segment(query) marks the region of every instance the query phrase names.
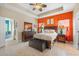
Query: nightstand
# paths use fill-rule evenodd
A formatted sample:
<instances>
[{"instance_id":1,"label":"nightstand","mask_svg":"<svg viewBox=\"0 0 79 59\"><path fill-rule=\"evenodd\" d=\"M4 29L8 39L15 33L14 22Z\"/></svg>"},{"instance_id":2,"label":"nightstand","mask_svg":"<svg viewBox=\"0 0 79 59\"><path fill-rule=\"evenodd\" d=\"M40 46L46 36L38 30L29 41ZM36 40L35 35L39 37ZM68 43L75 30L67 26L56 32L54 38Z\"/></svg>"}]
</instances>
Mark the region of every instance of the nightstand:
<instances>
[{"instance_id":1,"label":"nightstand","mask_svg":"<svg viewBox=\"0 0 79 59\"><path fill-rule=\"evenodd\" d=\"M66 43L66 35L62 35L58 34L56 40L56 41Z\"/></svg>"}]
</instances>

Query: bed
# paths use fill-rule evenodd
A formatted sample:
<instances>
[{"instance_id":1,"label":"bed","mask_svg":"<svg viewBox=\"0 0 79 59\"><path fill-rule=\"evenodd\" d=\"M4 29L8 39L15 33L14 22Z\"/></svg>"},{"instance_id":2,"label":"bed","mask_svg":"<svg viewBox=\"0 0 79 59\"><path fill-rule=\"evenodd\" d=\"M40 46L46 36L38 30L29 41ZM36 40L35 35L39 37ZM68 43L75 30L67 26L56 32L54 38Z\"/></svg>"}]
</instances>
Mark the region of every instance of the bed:
<instances>
[{"instance_id":1,"label":"bed","mask_svg":"<svg viewBox=\"0 0 79 59\"><path fill-rule=\"evenodd\" d=\"M29 46L30 46L41 51L43 51L48 48L49 49L51 49L51 44L53 43L57 36L57 32L56 34L57 28L55 27L45 27L44 32L40 33L36 33L33 37L33 39L29 42Z\"/></svg>"},{"instance_id":2,"label":"bed","mask_svg":"<svg viewBox=\"0 0 79 59\"><path fill-rule=\"evenodd\" d=\"M52 43L55 38L56 38L57 34L56 32L52 33L38 33L34 35L34 38L39 38L37 39L43 40L52 41Z\"/></svg>"}]
</instances>

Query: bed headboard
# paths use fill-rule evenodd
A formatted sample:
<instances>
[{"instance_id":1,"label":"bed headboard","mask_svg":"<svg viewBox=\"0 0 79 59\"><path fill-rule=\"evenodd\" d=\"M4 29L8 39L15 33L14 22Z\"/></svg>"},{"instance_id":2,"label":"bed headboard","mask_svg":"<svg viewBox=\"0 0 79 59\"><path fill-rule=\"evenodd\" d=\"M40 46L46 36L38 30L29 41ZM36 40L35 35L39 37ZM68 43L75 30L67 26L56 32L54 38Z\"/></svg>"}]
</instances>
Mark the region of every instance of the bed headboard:
<instances>
[{"instance_id":1,"label":"bed headboard","mask_svg":"<svg viewBox=\"0 0 79 59\"><path fill-rule=\"evenodd\" d=\"M46 26L44 27L45 31L47 29L54 29L57 33L57 26Z\"/></svg>"}]
</instances>

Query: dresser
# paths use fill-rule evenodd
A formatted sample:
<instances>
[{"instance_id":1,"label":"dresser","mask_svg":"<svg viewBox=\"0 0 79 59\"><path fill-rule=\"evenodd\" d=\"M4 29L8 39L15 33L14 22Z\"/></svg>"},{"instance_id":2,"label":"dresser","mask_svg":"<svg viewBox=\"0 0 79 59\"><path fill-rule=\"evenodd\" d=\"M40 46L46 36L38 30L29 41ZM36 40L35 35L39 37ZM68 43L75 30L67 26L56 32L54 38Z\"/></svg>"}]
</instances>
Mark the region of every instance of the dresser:
<instances>
[{"instance_id":1,"label":"dresser","mask_svg":"<svg viewBox=\"0 0 79 59\"><path fill-rule=\"evenodd\" d=\"M25 42L33 38L33 35L36 33L33 31L23 31L22 34L22 42Z\"/></svg>"}]
</instances>

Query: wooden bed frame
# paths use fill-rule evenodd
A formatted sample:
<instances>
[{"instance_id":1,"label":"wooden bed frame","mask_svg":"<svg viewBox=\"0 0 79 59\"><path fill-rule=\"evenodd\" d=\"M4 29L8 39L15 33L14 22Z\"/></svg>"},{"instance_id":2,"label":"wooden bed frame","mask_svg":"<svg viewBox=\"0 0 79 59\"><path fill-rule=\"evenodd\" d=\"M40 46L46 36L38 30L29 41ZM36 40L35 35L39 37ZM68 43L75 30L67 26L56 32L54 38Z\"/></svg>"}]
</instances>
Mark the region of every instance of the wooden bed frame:
<instances>
[{"instance_id":1,"label":"wooden bed frame","mask_svg":"<svg viewBox=\"0 0 79 59\"><path fill-rule=\"evenodd\" d=\"M44 30L49 29L54 29L57 33L57 26L46 26L45 25Z\"/></svg>"}]
</instances>

